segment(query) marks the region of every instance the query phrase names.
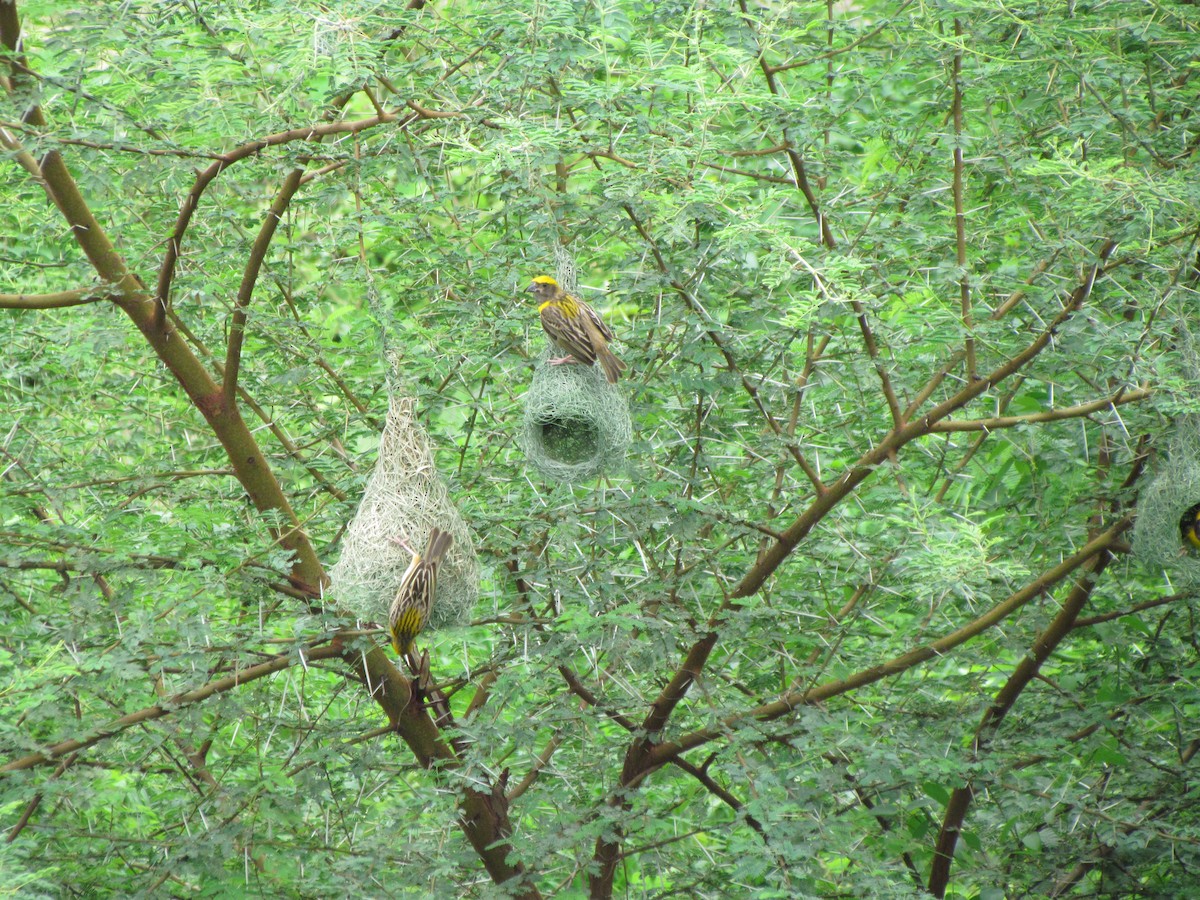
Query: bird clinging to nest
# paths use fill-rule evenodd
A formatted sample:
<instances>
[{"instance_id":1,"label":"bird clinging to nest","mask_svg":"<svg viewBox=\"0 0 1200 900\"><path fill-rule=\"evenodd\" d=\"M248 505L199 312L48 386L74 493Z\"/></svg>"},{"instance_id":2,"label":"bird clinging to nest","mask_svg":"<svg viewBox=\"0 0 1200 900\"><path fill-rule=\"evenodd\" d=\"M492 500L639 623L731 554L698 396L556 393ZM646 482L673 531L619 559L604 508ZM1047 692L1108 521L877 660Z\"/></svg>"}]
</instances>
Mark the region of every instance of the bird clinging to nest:
<instances>
[{"instance_id":1,"label":"bird clinging to nest","mask_svg":"<svg viewBox=\"0 0 1200 900\"><path fill-rule=\"evenodd\" d=\"M415 637L421 632L428 620L434 604L438 570L445 554L453 545L453 535L435 526L431 531L425 551L421 554L414 551L401 541L395 541L413 554L412 558L393 600L389 612L389 629L393 648L398 655L409 656Z\"/></svg>"}]
</instances>

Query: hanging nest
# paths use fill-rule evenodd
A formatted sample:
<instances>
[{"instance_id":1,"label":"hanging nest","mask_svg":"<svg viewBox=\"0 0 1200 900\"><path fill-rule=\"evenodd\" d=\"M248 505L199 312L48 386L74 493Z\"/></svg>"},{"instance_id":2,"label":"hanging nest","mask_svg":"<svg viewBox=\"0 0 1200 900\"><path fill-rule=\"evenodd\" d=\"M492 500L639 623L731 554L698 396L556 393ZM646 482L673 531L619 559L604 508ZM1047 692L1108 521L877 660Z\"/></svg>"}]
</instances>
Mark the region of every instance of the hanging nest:
<instances>
[{"instance_id":1,"label":"hanging nest","mask_svg":"<svg viewBox=\"0 0 1200 900\"><path fill-rule=\"evenodd\" d=\"M549 365L544 357L535 370L530 387L524 398L525 408L523 426L518 443L535 469L548 479L568 483L584 482L621 462L632 437L632 427L627 404L618 386L608 384L598 367L577 364Z\"/></svg>"},{"instance_id":2,"label":"hanging nest","mask_svg":"<svg viewBox=\"0 0 1200 900\"><path fill-rule=\"evenodd\" d=\"M1135 555L1146 564L1164 569L1182 586L1200 585L1200 550L1183 540L1180 530L1180 519L1193 507L1200 503L1200 417L1188 417L1178 421L1170 446L1168 461L1140 497L1133 544Z\"/></svg>"},{"instance_id":3,"label":"hanging nest","mask_svg":"<svg viewBox=\"0 0 1200 900\"><path fill-rule=\"evenodd\" d=\"M469 529L452 503L435 467L428 435L415 418L415 400L392 394L375 466L358 509L343 538L341 556L330 572L331 582L329 593L347 610L364 621L386 622L391 601L411 560L410 554L390 540L401 537L417 552L424 550L430 530L435 525L450 532L455 540L439 571L436 599L425 631L462 625L468 622L479 591L480 570Z\"/></svg>"}]
</instances>

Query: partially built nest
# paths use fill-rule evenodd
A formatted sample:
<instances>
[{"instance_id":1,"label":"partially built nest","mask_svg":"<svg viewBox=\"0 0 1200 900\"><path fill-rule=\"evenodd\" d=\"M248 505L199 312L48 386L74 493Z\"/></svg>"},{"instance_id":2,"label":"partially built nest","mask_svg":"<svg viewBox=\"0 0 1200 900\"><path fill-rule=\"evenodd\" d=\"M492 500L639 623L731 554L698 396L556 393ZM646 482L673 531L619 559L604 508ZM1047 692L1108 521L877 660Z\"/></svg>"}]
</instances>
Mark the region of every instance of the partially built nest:
<instances>
[{"instance_id":1,"label":"partially built nest","mask_svg":"<svg viewBox=\"0 0 1200 900\"><path fill-rule=\"evenodd\" d=\"M355 515L343 538L341 555L331 571L330 595L349 612L365 621L386 622L389 607L412 556L391 539L400 537L416 552L423 551L430 531L435 525L451 533L455 540L440 569L434 606L425 631L466 624L478 597L480 571L469 529L452 502L435 466L428 434L415 418L415 400L393 394L380 444L377 462Z\"/></svg>"}]
</instances>

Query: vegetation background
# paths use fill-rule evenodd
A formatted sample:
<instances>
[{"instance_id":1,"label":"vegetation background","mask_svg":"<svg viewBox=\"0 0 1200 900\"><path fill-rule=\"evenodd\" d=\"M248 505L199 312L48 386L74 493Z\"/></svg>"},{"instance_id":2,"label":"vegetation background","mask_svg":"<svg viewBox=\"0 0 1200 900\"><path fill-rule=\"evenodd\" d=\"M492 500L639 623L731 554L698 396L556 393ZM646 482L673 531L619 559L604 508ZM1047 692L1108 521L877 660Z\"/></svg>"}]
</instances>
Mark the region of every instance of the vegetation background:
<instances>
[{"instance_id":1,"label":"vegetation background","mask_svg":"<svg viewBox=\"0 0 1200 900\"><path fill-rule=\"evenodd\" d=\"M0 375L0 891L21 896L66 896L1191 897L1200 883L1195 564L1178 545L1177 515L1199 499L1165 477L1164 459L1187 470L1200 444L1169 436L1198 411L1187 329L1197 316L1200 6L1181 0L755 2L751 0L366 2L1 2ZM384 641L321 592L372 465L387 404L391 353L399 392L416 400L450 493L473 531L485 578L472 625L422 636L452 715L426 708ZM565 252L577 264L579 289L616 331L635 432L625 464L588 485L550 484L532 472L513 441L542 335L522 287ZM1149 484L1158 492L1162 565L1134 559L1131 530Z\"/></svg>"}]
</instances>

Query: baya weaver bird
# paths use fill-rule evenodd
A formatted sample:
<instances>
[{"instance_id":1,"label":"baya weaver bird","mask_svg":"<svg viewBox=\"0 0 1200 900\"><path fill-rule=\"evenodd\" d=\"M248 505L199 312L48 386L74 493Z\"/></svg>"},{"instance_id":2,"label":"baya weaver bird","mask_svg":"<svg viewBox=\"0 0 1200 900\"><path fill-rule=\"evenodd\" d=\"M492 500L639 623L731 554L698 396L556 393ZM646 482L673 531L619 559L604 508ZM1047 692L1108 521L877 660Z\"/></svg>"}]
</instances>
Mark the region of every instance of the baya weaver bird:
<instances>
[{"instance_id":1,"label":"baya weaver bird","mask_svg":"<svg viewBox=\"0 0 1200 900\"><path fill-rule=\"evenodd\" d=\"M1195 548L1200 549L1200 502L1191 507L1184 513L1179 522L1181 539L1189 543Z\"/></svg>"},{"instance_id":2,"label":"baya weaver bird","mask_svg":"<svg viewBox=\"0 0 1200 900\"><path fill-rule=\"evenodd\" d=\"M608 343L614 339L613 333L587 303L563 290L554 278L544 275L535 277L527 291L533 293L538 302L542 326L551 343L567 353L565 357L549 360L550 364L577 363L591 365L598 359L609 384L616 383L620 374L627 367L608 349Z\"/></svg>"},{"instance_id":3,"label":"baya weaver bird","mask_svg":"<svg viewBox=\"0 0 1200 900\"><path fill-rule=\"evenodd\" d=\"M412 553L412 559L404 575L389 610L389 630L394 651L400 655L408 655L414 640L428 621L434 602L438 570L444 556L453 544L453 538L451 534L436 527L431 531L424 554L414 552L401 541L396 541Z\"/></svg>"}]
</instances>

